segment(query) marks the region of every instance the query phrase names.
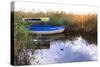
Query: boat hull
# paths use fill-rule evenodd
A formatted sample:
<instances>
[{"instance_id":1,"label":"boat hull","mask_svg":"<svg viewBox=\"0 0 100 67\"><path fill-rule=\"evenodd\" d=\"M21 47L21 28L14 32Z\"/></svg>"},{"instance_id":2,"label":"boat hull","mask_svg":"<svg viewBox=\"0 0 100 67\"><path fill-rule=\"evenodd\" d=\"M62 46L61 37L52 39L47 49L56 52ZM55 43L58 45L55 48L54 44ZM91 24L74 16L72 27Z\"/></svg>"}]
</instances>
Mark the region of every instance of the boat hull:
<instances>
[{"instance_id":1,"label":"boat hull","mask_svg":"<svg viewBox=\"0 0 100 67\"><path fill-rule=\"evenodd\" d=\"M62 29L50 31L29 31L29 33L40 34L49 34L62 33L64 30L64 28Z\"/></svg>"},{"instance_id":2,"label":"boat hull","mask_svg":"<svg viewBox=\"0 0 100 67\"><path fill-rule=\"evenodd\" d=\"M61 26L54 26L46 24L44 25L36 24L38 25L32 25L27 28L30 33L39 34L51 34L60 33L64 31L64 26L63 25Z\"/></svg>"}]
</instances>

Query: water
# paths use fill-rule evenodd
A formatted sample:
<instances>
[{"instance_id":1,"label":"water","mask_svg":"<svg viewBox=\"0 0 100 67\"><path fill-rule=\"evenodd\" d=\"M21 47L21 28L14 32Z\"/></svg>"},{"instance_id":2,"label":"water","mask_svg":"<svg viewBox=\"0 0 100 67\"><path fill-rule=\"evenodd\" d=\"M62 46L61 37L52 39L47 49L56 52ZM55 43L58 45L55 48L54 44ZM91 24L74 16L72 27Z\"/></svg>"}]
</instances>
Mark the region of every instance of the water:
<instances>
[{"instance_id":1,"label":"water","mask_svg":"<svg viewBox=\"0 0 100 67\"><path fill-rule=\"evenodd\" d=\"M33 34L32 42L34 42L34 43L36 47L35 46L34 50L31 48L32 49L28 49L28 51L24 51L27 53L29 60L30 64L47 64L62 63L76 62L91 61L96 61L97 59L97 46L96 37L93 37L95 36L89 34L87 35L70 35L60 34L57 34L53 35L44 35L40 36L42 35L34 36ZM31 47L34 47L34 45L32 46Z\"/></svg>"}]
</instances>

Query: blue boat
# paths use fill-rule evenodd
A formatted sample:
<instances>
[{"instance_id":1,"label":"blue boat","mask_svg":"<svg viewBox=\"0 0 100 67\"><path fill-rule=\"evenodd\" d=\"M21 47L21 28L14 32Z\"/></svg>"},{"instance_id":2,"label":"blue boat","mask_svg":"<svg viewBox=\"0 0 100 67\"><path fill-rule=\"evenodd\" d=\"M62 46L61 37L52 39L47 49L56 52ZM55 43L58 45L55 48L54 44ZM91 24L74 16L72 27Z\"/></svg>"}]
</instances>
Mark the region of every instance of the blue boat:
<instances>
[{"instance_id":1,"label":"blue boat","mask_svg":"<svg viewBox=\"0 0 100 67\"><path fill-rule=\"evenodd\" d=\"M52 34L59 33L63 32L65 28L64 29L64 25L56 26L51 25L47 24L34 24L28 27L27 28L30 33L39 34Z\"/></svg>"},{"instance_id":2,"label":"blue boat","mask_svg":"<svg viewBox=\"0 0 100 67\"><path fill-rule=\"evenodd\" d=\"M51 23L47 23L51 20L50 19L49 17L43 17L41 18L22 18L22 21L27 22L38 22L36 23L40 22L40 24L34 24L30 26L27 27L28 31L32 33L39 34L52 34L59 33L63 32L65 28L63 27L65 26L60 24L64 23L64 20L59 20ZM54 25L57 24L59 26Z\"/></svg>"}]
</instances>

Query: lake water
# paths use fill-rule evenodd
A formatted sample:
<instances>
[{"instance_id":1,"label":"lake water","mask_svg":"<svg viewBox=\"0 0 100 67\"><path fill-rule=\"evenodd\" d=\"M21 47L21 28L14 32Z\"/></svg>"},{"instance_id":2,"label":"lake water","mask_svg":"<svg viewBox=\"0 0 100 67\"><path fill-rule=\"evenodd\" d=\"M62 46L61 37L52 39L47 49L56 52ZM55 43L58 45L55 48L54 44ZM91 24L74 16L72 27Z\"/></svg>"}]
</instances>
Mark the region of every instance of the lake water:
<instances>
[{"instance_id":1,"label":"lake water","mask_svg":"<svg viewBox=\"0 0 100 67\"><path fill-rule=\"evenodd\" d=\"M75 35L69 34L71 35L67 34L69 35L61 34L57 34L53 35L36 35L34 36L33 34L32 38L33 46L30 47L32 48L29 48L25 51L28 56L28 57L30 64L47 64L62 63L76 62L91 61L96 61L97 59L97 43L96 36L88 34L82 35L78 34L78 35L73 34ZM34 49L34 50L32 49L33 47Z\"/></svg>"}]
</instances>

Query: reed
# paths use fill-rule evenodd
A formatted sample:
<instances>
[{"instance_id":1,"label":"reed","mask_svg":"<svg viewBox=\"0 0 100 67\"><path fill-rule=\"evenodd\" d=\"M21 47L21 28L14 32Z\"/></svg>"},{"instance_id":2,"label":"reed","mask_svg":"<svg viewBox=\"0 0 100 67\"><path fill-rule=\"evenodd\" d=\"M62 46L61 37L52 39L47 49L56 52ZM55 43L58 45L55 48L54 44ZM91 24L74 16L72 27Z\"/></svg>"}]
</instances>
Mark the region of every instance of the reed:
<instances>
[{"instance_id":1,"label":"reed","mask_svg":"<svg viewBox=\"0 0 100 67\"><path fill-rule=\"evenodd\" d=\"M65 34L71 32L76 33L74 32L79 33L79 32L86 33L96 33L97 31L97 14L91 14L79 15L70 13L66 13L62 11L63 12L54 12L50 11L45 13L41 12L33 13L35 12L26 12L16 11L18 12L14 12L14 38L15 48L14 46L15 50L15 54L16 53L21 49L23 48L24 49L28 43L29 46L29 42L28 42L30 38L27 37L29 37L28 30L27 32L26 27L32 24L36 24L36 22L32 23L34 22L30 23L26 23L22 21L22 18L32 18L36 17L34 18L45 17L50 17L51 19L48 23L52 25L63 25L65 26L65 30L64 32ZM62 21L60 22L57 20L63 20L63 23Z\"/></svg>"}]
</instances>

